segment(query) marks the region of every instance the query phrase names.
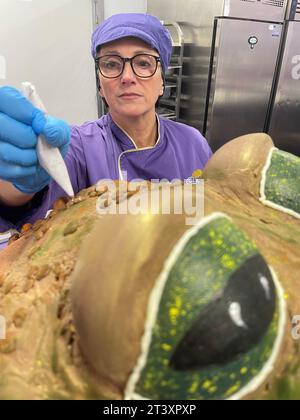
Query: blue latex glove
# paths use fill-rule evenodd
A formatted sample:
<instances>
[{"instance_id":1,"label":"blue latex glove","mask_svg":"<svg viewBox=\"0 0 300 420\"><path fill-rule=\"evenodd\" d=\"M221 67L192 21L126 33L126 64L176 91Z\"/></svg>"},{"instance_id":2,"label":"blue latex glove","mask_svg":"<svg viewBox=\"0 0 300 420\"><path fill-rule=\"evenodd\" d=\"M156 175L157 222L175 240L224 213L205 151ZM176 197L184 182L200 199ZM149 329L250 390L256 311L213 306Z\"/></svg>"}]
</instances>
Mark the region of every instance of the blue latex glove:
<instances>
[{"instance_id":1,"label":"blue latex glove","mask_svg":"<svg viewBox=\"0 0 300 420\"><path fill-rule=\"evenodd\" d=\"M38 135L42 134L49 143L54 147L58 147L63 157L66 155L70 139L70 127L64 121L48 116L46 118L43 112L36 108L17 90L11 87L0 87L0 179L13 183L15 187L25 194L32 194L42 190L52 179L45 170L39 165L36 148Z\"/></svg>"}]
</instances>

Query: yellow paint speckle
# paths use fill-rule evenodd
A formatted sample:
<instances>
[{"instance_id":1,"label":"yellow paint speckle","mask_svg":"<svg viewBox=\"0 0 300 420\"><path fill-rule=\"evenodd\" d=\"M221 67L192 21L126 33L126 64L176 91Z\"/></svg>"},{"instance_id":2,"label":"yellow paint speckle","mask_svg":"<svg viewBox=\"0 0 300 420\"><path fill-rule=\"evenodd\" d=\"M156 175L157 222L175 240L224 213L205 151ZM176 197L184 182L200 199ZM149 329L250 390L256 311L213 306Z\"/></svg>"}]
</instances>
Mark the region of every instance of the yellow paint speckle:
<instances>
[{"instance_id":1,"label":"yellow paint speckle","mask_svg":"<svg viewBox=\"0 0 300 420\"><path fill-rule=\"evenodd\" d=\"M235 264L236 265L234 260L227 254L226 254L222 256L221 261L222 265L226 268L232 269L235 268Z\"/></svg>"},{"instance_id":2,"label":"yellow paint speckle","mask_svg":"<svg viewBox=\"0 0 300 420\"><path fill-rule=\"evenodd\" d=\"M169 310L169 315L171 323L176 324L177 320L177 318L180 312L178 308L174 307L171 307Z\"/></svg>"},{"instance_id":3,"label":"yellow paint speckle","mask_svg":"<svg viewBox=\"0 0 300 420\"><path fill-rule=\"evenodd\" d=\"M197 381L194 381L191 385L188 391L188 392L193 394L197 391L198 387L198 385L199 385Z\"/></svg>"},{"instance_id":4,"label":"yellow paint speckle","mask_svg":"<svg viewBox=\"0 0 300 420\"><path fill-rule=\"evenodd\" d=\"M241 384L242 383L238 382L230 388L228 390L225 395L228 396L232 395L233 394L238 391L241 385Z\"/></svg>"},{"instance_id":5,"label":"yellow paint speckle","mask_svg":"<svg viewBox=\"0 0 300 420\"><path fill-rule=\"evenodd\" d=\"M203 383L202 388L207 390L208 389L213 385L211 381L207 380Z\"/></svg>"},{"instance_id":6,"label":"yellow paint speckle","mask_svg":"<svg viewBox=\"0 0 300 420\"><path fill-rule=\"evenodd\" d=\"M174 325L177 323L177 319L180 314L182 306L182 301L180 297L176 295L175 299L175 303L170 307L169 312L169 317L172 324Z\"/></svg>"},{"instance_id":7,"label":"yellow paint speckle","mask_svg":"<svg viewBox=\"0 0 300 420\"><path fill-rule=\"evenodd\" d=\"M244 367L240 369L240 373L243 375L245 375L248 371L249 370L245 367Z\"/></svg>"},{"instance_id":8,"label":"yellow paint speckle","mask_svg":"<svg viewBox=\"0 0 300 420\"><path fill-rule=\"evenodd\" d=\"M168 352L171 351L172 348L171 345L170 345L166 343L163 343L165 344L161 344L163 345L161 346L163 350Z\"/></svg>"}]
</instances>

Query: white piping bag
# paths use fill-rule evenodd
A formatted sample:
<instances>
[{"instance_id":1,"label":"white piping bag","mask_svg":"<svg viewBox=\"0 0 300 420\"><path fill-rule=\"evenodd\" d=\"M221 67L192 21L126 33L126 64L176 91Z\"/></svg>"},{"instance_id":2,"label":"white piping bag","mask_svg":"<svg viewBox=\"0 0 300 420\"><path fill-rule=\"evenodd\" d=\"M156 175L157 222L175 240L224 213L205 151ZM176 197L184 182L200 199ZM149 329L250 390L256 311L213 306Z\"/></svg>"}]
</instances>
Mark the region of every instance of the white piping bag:
<instances>
[{"instance_id":1,"label":"white piping bag","mask_svg":"<svg viewBox=\"0 0 300 420\"><path fill-rule=\"evenodd\" d=\"M51 146L45 139L41 134L38 138L37 147L37 153L40 164L46 171L57 183L70 197L74 197L74 193L68 172L66 165L62 156L58 148ZM27 99L36 107L47 114L47 112L36 90L35 86L28 82L22 82L22 92Z\"/></svg>"}]
</instances>

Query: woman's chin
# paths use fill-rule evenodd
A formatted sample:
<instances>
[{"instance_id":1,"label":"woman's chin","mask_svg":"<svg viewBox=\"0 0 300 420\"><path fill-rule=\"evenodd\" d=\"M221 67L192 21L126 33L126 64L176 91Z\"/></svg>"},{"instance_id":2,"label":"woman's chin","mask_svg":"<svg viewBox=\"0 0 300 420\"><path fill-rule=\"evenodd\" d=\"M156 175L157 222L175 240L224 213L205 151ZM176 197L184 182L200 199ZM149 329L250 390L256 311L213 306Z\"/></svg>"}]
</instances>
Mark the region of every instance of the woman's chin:
<instances>
[{"instance_id":1,"label":"woman's chin","mask_svg":"<svg viewBox=\"0 0 300 420\"><path fill-rule=\"evenodd\" d=\"M144 108L140 106L131 106L129 105L125 107L120 108L118 113L124 117L133 118L137 118L143 115L149 111L149 110Z\"/></svg>"}]
</instances>

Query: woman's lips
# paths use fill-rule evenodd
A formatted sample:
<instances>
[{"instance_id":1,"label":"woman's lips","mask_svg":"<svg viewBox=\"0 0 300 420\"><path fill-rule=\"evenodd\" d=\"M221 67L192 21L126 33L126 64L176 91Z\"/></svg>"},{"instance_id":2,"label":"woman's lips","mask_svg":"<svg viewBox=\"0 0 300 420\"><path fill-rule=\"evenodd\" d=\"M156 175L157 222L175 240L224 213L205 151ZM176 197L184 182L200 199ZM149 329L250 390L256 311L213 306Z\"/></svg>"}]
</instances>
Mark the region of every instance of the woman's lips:
<instances>
[{"instance_id":1,"label":"woman's lips","mask_svg":"<svg viewBox=\"0 0 300 420\"><path fill-rule=\"evenodd\" d=\"M129 99L133 99L141 97L142 96L137 94L131 93L125 93L121 95L120 94L120 98Z\"/></svg>"}]
</instances>

